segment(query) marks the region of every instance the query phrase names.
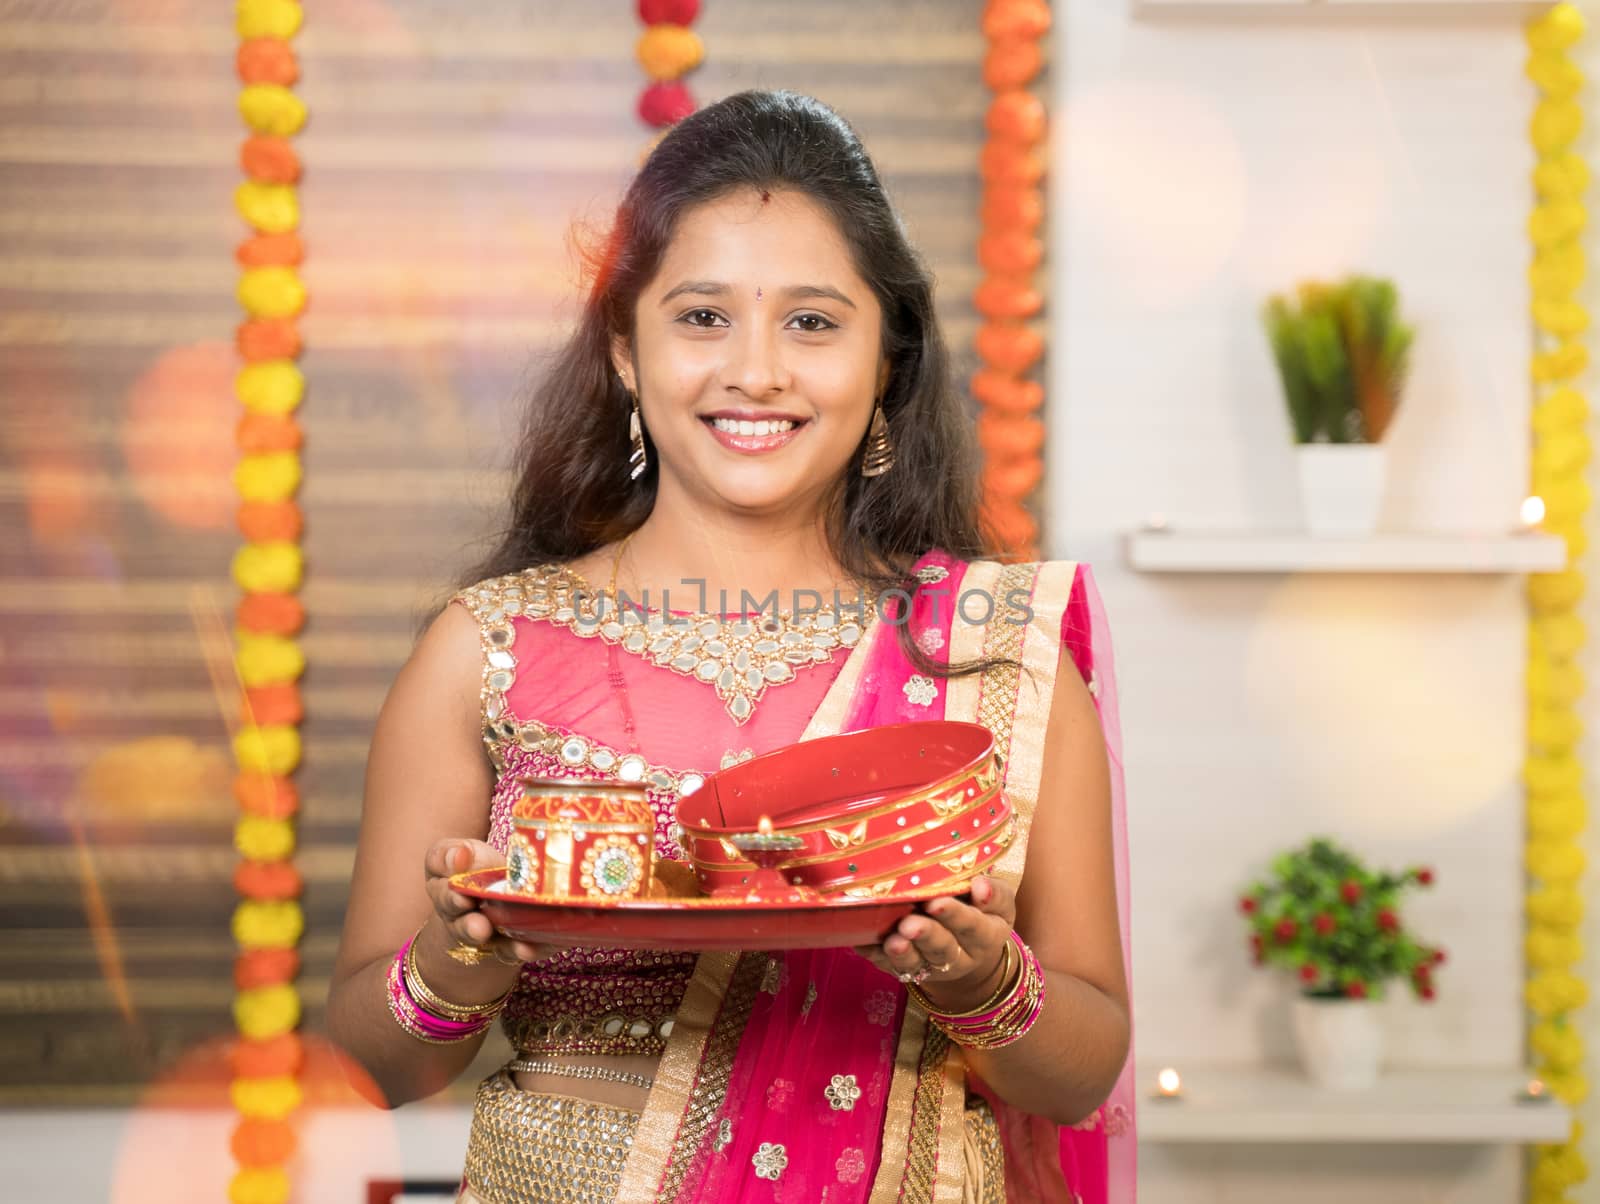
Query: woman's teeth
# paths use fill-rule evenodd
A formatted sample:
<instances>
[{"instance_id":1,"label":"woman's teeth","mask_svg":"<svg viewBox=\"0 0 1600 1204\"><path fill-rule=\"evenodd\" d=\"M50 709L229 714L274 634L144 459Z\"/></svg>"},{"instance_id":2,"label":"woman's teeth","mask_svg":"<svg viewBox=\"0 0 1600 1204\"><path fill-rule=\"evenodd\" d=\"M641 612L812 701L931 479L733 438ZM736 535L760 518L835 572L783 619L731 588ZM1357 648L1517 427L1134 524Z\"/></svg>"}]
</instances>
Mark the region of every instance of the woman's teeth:
<instances>
[{"instance_id":1,"label":"woman's teeth","mask_svg":"<svg viewBox=\"0 0 1600 1204\"><path fill-rule=\"evenodd\" d=\"M736 420L717 417L710 421L716 429L732 435L760 437L785 432L794 428L796 424L789 420L766 420L758 421Z\"/></svg>"}]
</instances>

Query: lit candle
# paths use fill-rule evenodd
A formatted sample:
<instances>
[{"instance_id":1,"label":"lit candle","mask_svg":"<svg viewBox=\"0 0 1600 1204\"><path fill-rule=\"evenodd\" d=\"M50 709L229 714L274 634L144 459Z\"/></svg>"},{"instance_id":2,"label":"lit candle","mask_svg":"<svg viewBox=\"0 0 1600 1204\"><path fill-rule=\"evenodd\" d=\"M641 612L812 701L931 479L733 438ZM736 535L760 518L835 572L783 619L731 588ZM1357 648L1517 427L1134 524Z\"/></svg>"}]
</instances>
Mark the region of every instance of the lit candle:
<instances>
[{"instance_id":1,"label":"lit candle","mask_svg":"<svg viewBox=\"0 0 1600 1204\"><path fill-rule=\"evenodd\" d=\"M1176 1069L1169 1067L1161 1069L1157 1077L1157 1099L1175 1100L1181 1098L1182 1090L1181 1077Z\"/></svg>"},{"instance_id":2,"label":"lit candle","mask_svg":"<svg viewBox=\"0 0 1600 1204\"><path fill-rule=\"evenodd\" d=\"M758 824L758 833L764 836L772 834L774 829L773 824L769 816L764 814L759 817Z\"/></svg>"},{"instance_id":3,"label":"lit candle","mask_svg":"<svg viewBox=\"0 0 1600 1204\"><path fill-rule=\"evenodd\" d=\"M1521 505L1520 514L1523 527L1530 530L1538 527L1545 517L1546 513L1546 506L1544 501L1540 496L1528 496Z\"/></svg>"},{"instance_id":4,"label":"lit candle","mask_svg":"<svg viewBox=\"0 0 1600 1204\"><path fill-rule=\"evenodd\" d=\"M1548 1097L1548 1088L1539 1078L1532 1078L1528 1082L1518 1097L1522 1102L1544 1102Z\"/></svg>"}]
</instances>

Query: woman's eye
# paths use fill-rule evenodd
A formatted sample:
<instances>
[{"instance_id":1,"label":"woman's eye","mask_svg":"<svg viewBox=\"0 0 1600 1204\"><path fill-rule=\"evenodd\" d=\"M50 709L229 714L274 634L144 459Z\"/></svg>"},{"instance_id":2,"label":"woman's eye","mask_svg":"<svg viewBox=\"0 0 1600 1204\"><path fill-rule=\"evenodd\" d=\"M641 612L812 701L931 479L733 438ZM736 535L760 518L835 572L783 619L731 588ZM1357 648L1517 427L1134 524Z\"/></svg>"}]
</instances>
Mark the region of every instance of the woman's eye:
<instances>
[{"instance_id":1,"label":"woman's eye","mask_svg":"<svg viewBox=\"0 0 1600 1204\"><path fill-rule=\"evenodd\" d=\"M835 328L836 324L818 314L805 314L797 316L796 322L812 322L819 325L805 326L801 328L808 332L819 332Z\"/></svg>"},{"instance_id":2,"label":"woman's eye","mask_svg":"<svg viewBox=\"0 0 1600 1204\"><path fill-rule=\"evenodd\" d=\"M719 315L707 309L699 309L686 313L683 319L691 325L705 327L714 323L694 320L703 315L715 320Z\"/></svg>"}]
</instances>

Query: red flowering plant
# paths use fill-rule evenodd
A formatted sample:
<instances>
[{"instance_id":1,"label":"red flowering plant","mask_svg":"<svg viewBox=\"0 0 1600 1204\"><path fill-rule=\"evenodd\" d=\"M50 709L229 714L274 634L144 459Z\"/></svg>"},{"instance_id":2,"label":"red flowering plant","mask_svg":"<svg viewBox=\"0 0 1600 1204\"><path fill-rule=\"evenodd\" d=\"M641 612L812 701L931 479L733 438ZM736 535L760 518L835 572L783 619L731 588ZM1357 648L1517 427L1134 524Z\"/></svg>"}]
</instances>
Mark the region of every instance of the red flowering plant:
<instances>
[{"instance_id":1,"label":"red flowering plant","mask_svg":"<svg viewBox=\"0 0 1600 1204\"><path fill-rule=\"evenodd\" d=\"M1279 855L1272 863L1270 880L1255 882L1238 902L1249 928L1249 939L1255 963L1283 966L1296 973L1303 995L1324 998L1383 998L1383 984L1391 978L1406 978L1420 1000L1435 998L1434 969L1445 961L1444 949L1419 942L1404 930L1397 910L1401 890L1433 884L1433 870L1416 866L1399 873L1369 871L1358 859L1326 838L1317 838L1305 847Z\"/></svg>"}]
</instances>

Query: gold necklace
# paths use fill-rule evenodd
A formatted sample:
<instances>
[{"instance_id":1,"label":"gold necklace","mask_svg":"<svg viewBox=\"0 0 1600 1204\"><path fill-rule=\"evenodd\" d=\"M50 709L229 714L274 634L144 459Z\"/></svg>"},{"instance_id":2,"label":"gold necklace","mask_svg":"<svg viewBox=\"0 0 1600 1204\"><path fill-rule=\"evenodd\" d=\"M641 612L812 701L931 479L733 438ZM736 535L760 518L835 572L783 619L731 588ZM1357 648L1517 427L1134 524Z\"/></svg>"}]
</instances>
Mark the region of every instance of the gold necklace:
<instances>
[{"instance_id":1,"label":"gold necklace","mask_svg":"<svg viewBox=\"0 0 1600 1204\"><path fill-rule=\"evenodd\" d=\"M617 605L617 584L622 557L632 532L620 542L612 563L609 590L612 609L590 596L582 577L560 565L545 565L530 572L526 614L560 623L581 636L600 639L713 688L736 724L747 722L768 687L794 680L798 670L832 661L837 652L857 645L876 619L876 607L860 605L840 611L758 613L753 616L676 615ZM854 621L844 617L854 611Z\"/></svg>"}]
</instances>

